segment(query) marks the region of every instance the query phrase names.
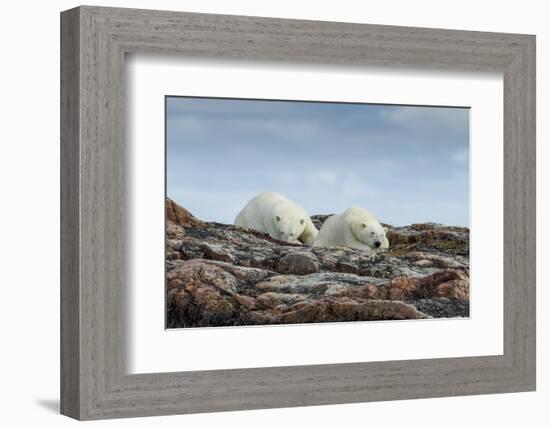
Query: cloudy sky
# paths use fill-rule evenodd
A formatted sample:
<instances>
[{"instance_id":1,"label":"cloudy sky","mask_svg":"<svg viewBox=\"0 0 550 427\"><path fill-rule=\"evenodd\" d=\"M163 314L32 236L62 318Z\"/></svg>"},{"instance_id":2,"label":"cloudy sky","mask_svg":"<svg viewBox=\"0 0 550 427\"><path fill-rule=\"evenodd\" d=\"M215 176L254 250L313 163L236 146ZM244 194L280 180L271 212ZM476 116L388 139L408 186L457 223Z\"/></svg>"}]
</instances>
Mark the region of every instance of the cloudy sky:
<instances>
[{"instance_id":1,"label":"cloudy sky","mask_svg":"<svg viewBox=\"0 0 550 427\"><path fill-rule=\"evenodd\" d=\"M395 225L428 222L469 226L469 110L464 108L421 107L358 104L168 97L166 101L167 157L167 195L203 220L231 223L242 207L255 195L263 191L279 192L301 205L311 214L339 213L354 204L374 212L381 221Z\"/></svg>"}]
</instances>

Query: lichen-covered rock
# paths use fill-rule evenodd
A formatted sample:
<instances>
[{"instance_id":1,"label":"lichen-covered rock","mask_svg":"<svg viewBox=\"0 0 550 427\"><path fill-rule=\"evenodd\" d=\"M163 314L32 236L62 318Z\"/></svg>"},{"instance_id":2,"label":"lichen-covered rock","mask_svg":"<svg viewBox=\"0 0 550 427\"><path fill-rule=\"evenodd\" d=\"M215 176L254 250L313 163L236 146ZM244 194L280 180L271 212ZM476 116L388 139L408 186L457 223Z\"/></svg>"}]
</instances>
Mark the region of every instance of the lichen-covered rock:
<instances>
[{"instance_id":1,"label":"lichen-covered rock","mask_svg":"<svg viewBox=\"0 0 550 427\"><path fill-rule=\"evenodd\" d=\"M173 223L177 225L184 226L198 226L203 227L205 224L201 221L197 219L188 211L184 208L180 206L170 199L166 199L166 218L168 222Z\"/></svg>"},{"instance_id":2,"label":"lichen-covered rock","mask_svg":"<svg viewBox=\"0 0 550 427\"><path fill-rule=\"evenodd\" d=\"M293 274L302 275L314 273L320 270L318 259L313 253L307 252L290 252L280 258L277 267L277 271L284 274Z\"/></svg>"},{"instance_id":3,"label":"lichen-covered rock","mask_svg":"<svg viewBox=\"0 0 550 427\"><path fill-rule=\"evenodd\" d=\"M421 299L413 301L412 304L420 311L435 318L448 317L469 317L469 302L465 300L442 298L432 298L430 299Z\"/></svg>"},{"instance_id":4,"label":"lichen-covered rock","mask_svg":"<svg viewBox=\"0 0 550 427\"><path fill-rule=\"evenodd\" d=\"M278 241L265 234L231 225L203 222L167 198L166 263L167 328L190 327L380 320L417 319L436 317L469 317L469 230L461 227L447 227L435 224L416 224L406 227L389 227L390 251L372 256L360 251L347 248L315 248ZM316 215L311 219L319 228L329 215Z\"/></svg>"}]
</instances>

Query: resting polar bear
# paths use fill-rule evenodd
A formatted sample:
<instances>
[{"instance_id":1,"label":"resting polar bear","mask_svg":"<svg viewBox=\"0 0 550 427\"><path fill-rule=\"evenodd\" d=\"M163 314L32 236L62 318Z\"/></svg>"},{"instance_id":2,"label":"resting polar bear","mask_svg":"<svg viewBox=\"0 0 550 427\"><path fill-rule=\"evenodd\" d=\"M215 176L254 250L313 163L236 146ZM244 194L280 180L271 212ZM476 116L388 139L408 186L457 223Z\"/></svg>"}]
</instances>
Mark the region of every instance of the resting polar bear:
<instances>
[{"instance_id":1,"label":"resting polar bear","mask_svg":"<svg viewBox=\"0 0 550 427\"><path fill-rule=\"evenodd\" d=\"M371 213L359 207L351 207L344 212L330 217L323 224L314 243L315 247L328 247L345 246L356 249L364 250L373 253L389 248L389 242L386 236L387 228L382 226L376 217Z\"/></svg>"},{"instance_id":2,"label":"resting polar bear","mask_svg":"<svg viewBox=\"0 0 550 427\"><path fill-rule=\"evenodd\" d=\"M299 244L303 243L307 245L312 246L318 232L307 213L303 208L292 202L282 195L277 193L269 192L264 192L259 194L250 200L237 216L234 222L235 225L259 231L268 233L272 238L292 243Z\"/></svg>"}]
</instances>

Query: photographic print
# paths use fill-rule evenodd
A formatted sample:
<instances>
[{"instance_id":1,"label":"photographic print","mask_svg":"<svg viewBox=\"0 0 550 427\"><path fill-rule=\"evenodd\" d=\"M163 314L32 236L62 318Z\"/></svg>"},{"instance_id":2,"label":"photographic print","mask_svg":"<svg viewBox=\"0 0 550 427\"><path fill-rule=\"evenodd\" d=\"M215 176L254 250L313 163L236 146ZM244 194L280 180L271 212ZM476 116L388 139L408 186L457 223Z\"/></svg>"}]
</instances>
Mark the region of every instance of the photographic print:
<instances>
[{"instance_id":1,"label":"photographic print","mask_svg":"<svg viewBox=\"0 0 550 427\"><path fill-rule=\"evenodd\" d=\"M166 179L166 270L165 297L166 328L178 328L294 324L469 317L469 214L470 210L469 147L469 108L282 100L210 98L167 96L165 102Z\"/></svg>"}]
</instances>

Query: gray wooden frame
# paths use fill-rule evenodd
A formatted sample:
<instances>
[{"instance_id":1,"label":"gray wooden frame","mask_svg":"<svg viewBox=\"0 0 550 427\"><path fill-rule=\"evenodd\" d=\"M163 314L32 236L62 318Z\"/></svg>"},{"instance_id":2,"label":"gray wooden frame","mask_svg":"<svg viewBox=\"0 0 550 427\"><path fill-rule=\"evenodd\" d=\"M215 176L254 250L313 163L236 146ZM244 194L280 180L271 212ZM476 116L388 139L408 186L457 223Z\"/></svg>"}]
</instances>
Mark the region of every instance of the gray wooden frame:
<instances>
[{"instance_id":1,"label":"gray wooden frame","mask_svg":"<svg viewBox=\"0 0 550 427\"><path fill-rule=\"evenodd\" d=\"M79 419L93 419L284 407L535 390L535 36L527 35L477 32L158 11L92 7L84 6L61 13L61 413ZM126 236L125 111L124 57L126 53L166 53L194 57L236 58L359 66L364 64L425 67L454 70L489 70L504 73L504 355L495 356L436 359L128 375L125 369L125 324Z\"/></svg>"}]
</instances>

